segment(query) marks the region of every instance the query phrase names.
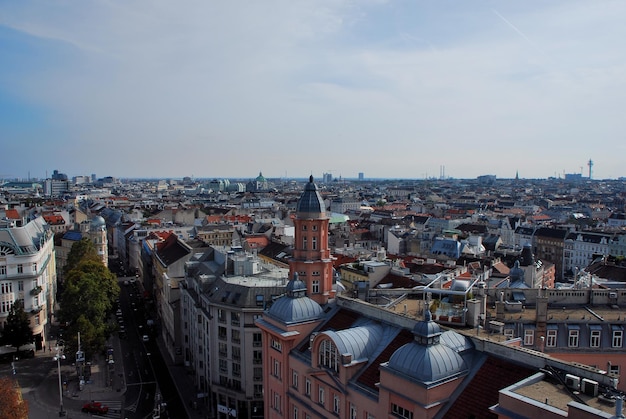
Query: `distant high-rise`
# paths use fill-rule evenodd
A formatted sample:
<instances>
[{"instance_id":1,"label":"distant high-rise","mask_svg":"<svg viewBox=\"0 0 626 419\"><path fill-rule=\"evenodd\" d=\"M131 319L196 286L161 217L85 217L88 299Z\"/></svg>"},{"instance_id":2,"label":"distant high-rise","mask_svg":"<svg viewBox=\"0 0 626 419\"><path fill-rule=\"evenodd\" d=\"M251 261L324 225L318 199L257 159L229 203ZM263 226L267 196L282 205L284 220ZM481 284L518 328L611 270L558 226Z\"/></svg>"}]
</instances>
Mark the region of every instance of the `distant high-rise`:
<instances>
[{"instance_id":1,"label":"distant high-rise","mask_svg":"<svg viewBox=\"0 0 626 419\"><path fill-rule=\"evenodd\" d=\"M364 174L363 172L359 172L358 175L358 177L359 181L365 180L364 179Z\"/></svg>"},{"instance_id":2,"label":"distant high-rise","mask_svg":"<svg viewBox=\"0 0 626 419\"><path fill-rule=\"evenodd\" d=\"M588 162L589 172L589 176L588 176L590 180L592 177L592 173L593 161L590 159Z\"/></svg>"}]
</instances>

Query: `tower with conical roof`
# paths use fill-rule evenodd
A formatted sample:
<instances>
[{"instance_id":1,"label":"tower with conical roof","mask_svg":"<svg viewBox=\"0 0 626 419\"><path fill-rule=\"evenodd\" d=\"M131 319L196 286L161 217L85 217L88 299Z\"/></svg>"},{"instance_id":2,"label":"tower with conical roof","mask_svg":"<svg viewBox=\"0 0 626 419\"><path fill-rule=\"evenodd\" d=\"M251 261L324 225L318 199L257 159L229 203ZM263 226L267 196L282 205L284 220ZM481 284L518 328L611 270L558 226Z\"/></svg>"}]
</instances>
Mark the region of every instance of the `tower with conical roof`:
<instances>
[{"instance_id":1,"label":"tower with conical roof","mask_svg":"<svg viewBox=\"0 0 626 419\"><path fill-rule=\"evenodd\" d=\"M299 277L306 285L308 296L319 304L325 304L334 296L332 286L333 269L328 242L329 219L327 215L324 202L311 175L298 201L294 222L295 232L295 240L292 258L289 263L290 267L290 277L297 273Z\"/></svg>"}]
</instances>

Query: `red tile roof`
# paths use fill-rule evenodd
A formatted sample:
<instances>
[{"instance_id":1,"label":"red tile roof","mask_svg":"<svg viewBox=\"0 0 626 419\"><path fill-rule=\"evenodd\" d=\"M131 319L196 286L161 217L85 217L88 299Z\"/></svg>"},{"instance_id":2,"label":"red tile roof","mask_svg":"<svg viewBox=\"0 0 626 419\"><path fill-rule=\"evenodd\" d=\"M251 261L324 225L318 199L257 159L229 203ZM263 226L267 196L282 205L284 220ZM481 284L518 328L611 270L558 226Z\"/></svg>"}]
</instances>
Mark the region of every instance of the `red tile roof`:
<instances>
[{"instance_id":1,"label":"red tile roof","mask_svg":"<svg viewBox=\"0 0 626 419\"><path fill-rule=\"evenodd\" d=\"M21 218L17 210L15 209L8 209L6 210L5 211L6 217L9 219L17 220L21 219Z\"/></svg>"},{"instance_id":2,"label":"red tile roof","mask_svg":"<svg viewBox=\"0 0 626 419\"><path fill-rule=\"evenodd\" d=\"M55 214L49 214L47 215L43 215L44 220L50 225L60 225L65 224L65 221L61 215Z\"/></svg>"}]
</instances>

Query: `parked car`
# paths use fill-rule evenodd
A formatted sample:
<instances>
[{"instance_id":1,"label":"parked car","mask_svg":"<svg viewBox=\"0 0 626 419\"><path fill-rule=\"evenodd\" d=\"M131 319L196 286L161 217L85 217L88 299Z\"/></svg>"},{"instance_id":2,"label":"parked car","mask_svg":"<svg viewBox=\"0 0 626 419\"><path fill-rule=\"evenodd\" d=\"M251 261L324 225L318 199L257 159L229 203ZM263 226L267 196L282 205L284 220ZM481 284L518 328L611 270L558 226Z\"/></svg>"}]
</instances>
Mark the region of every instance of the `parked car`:
<instances>
[{"instance_id":1,"label":"parked car","mask_svg":"<svg viewBox=\"0 0 626 419\"><path fill-rule=\"evenodd\" d=\"M82 412L96 414L107 414L109 409L107 406L103 405L99 402L91 402L84 404L82 408Z\"/></svg>"}]
</instances>

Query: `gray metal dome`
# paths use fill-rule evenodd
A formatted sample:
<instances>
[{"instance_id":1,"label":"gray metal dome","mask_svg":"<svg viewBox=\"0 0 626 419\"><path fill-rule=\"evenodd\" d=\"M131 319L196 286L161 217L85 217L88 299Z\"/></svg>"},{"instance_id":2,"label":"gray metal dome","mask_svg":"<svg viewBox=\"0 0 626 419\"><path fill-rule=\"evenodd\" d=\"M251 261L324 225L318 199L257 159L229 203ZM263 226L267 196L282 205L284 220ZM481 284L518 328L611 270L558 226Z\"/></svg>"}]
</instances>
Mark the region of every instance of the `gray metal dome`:
<instances>
[{"instance_id":1,"label":"gray metal dome","mask_svg":"<svg viewBox=\"0 0 626 419\"><path fill-rule=\"evenodd\" d=\"M441 335L441 331L440 326L436 322L432 321L432 315L429 310L425 310L425 317L424 321L417 322L413 329L413 333L417 341L424 344L432 343L434 338L438 338L439 335Z\"/></svg>"},{"instance_id":2,"label":"gray metal dome","mask_svg":"<svg viewBox=\"0 0 626 419\"><path fill-rule=\"evenodd\" d=\"M290 280L286 286L286 295L293 297L302 297L306 296L307 287L305 283L299 279L299 275L296 271L293 276L293 280Z\"/></svg>"},{"instance_id":3,"label":"gray metal dome","mask_svg":"<svg viewBox=\"0 0 626 419\"><path fill-rule=\"evenodd\" d=\"M298 273L296 272L286 286L286 290L285 295L274 302L268 311L268 315L286 324L309 321L318 319L323 312L322 307L316 302L306 296L306 292L307 288L305 283L299 279Z\"/></svg>"},{"instance_id":4,"label":"gray metal dome","mask_svg":"<svg viewBox=\"0 0 626 419\"><path fill-rule=\"evenodd\" d=\"M432 316L429 310L425 310L424 321L417 322L413 330L415 341L404 345L394 352L386 366L395 372L406 375L424 384L431 384L452 378L467 370L466 363L458 352L464 351L469 344L463 336L451 331L442 333L438 324L432 320Z\"/></svg>"},{"instance_id":5,"label":"gray metal dome","mask_svg":"<svg viewBox=\"0 0 626 419\"><path fill-rule=\"evenodd\" d=\"M524 279L524 274L525 276L524 270L520 267L520 263L517 259L514 264L514 265L513 269L512 267L509 273L510 277L510 282L513 283L517 281L523 281Z\"/></svg>"},{"instance_id":6,"label":"gray metal dome","mask_svg":"<svg viewBox=\"0 0 626 419\"><path fill-rule=\"evenodd\" d=\"M310 321L318 319L324 311L318 303L307 297L294 298L286 295L274 302L268 311L268 315L286 324L296 323Z\"/></svg>"},{"instance_id":7,"label":"gray metal dome","mask_svg":"<svg viewBox=\"0 0 626 419\"><path fill-rule=\"evenodd\" d=\"M452 349L445 345L441 344L426 346L413 342L401 347L393 353L388 363L388 368L396 372L410 377L424 384L432 384L449 379L453 378L466 371L467 367L462 357Z\"/></svg>"},{"instance_id":8,"label":"gray metal dome","mask_svg":"<svg viewBox=\"0 0 626 419\"><path fill-rule=\"evenodd\" d=\"M106 226L106 222L103 217L99 216L96 216L91 219L90 224L90 228L92 231L96 231L103 230Z\"/></svg>"},{"instance_id":9,"label":"gray metal dome","mask_svg":"<svg viewBox=\"0 0 626 419\"><path fill-rule=\"evenodd\" d=\"M297 215L304 218L320 218L325 217L325 205L318 191L317 187L313 181L313 176L311 175L303 193L300 197L297 204Z\"/></svg>"}]
</instances>

